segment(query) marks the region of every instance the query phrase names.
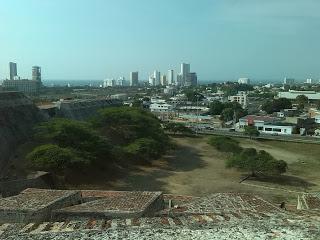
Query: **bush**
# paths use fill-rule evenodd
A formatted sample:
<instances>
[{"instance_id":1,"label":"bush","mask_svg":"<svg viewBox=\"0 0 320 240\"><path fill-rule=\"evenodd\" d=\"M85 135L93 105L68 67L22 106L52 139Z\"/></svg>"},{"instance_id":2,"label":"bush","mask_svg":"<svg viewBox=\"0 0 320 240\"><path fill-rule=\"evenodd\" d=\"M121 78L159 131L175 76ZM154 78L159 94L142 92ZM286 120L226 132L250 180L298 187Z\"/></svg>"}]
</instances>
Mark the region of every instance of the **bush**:
<instances>
[{"instance_id":1,"label":"bush","mask_svg":"<svg viewBox=\"0 0 320 240\"><path fill-rule=\"evenodd\" d=\"M208 143L213 146L218 150L222 152L238 153L242 151L242 149L239 145L239 142L231 138L223 136L215 136L210 138Z\"/></svg>"},{"instance_id":2,"label":"bush","mask_svg":"<svg viewBox=\"0 0 320 240\"><path fill-rule=\"evenodd\" d=\"M246 171L251 172L252 176L255 176L257 171L258 172L269 174L281 174L286 172L287 167L287 163L282 160L277 160L273 158L270 154L263 150L258 152L253 148L249 148L244 150L239 154L237 154L228 159L225 165L229 168L233 167L242 170Z\"/></svg>"},{"instance_id":3,"label":"bush","mask_svg":"<svg viewBox=\"0 0 320 240\"><path fill-rule=\"evenodd\" d=\"M57 145L51 144L43 145L35 148L32 152L27 155L27 159L31 168L39 170L51 171L58 172L62 172L69 168L81 168L86 166L90 164L90 160L87 158L83 158L80 153L70 148L62 148Z\"/></svg>"},{"instance_id":4,"label":"bush","mask_svg":"<svg viewBox=\"0 0 320 240\"><path fill-rule=\"evenodd\" d=\"M148 138L142 138L137 140L131 144L125 147L124 149L128 155L129 158L141 163L145 163L160 156L162 152L161 145L156 142L155 140Z\"/></svg>"}]
</instances>

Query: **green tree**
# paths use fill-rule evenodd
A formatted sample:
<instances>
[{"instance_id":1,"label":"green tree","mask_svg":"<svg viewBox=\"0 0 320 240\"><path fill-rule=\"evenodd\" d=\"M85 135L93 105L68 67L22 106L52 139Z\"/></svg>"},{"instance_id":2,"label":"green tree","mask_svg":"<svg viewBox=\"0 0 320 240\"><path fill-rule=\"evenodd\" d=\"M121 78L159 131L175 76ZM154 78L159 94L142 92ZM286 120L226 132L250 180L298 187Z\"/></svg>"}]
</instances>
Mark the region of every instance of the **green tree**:
<instances>
[{"instance_id":1,"label":"green tree","mask_svg":"<svg viewBox=\"0 0 320 240\"><path fill-rule=\"evenodd\" d=\"M198 101L202 101L204 98L204 96L196 91L192 89L188 89L184 91L184 93L188 101L194 102Z\"/></svg>"},{"instance_id":2,"label":"green tree","mask_svg":"<svg viewBox=\"0 0 320 240\"><path fill-rule=\"evenodd\" d=\"M46 122L42 124L36 128L36 137L40 140L56 144L60 147L65 148L71 148L82 153L89 158L94 159L98 161L102 158L106 158L110 157L111 153L112 147L107 138L103 138L94 131L88 123L67 119L53 119L53 120Z\"/></svg>"},{"instance_id":3,"label":"green tree","mask_svg":"<svg viewBox=\"0 0 320 240\"><path fill-rule=\"evenodd\" d=\"M286 172L287 167L287 163L282 160L277 160L273 158L270 154L263 150L258 152L253 148L248 148L243 150L240 154L235 155L229 158L226 164L227 167L232 168L237 168L241 170L250 172L252 176L256 176L257 171L258 172L272 175L277 174L281 174Z\"/></svg>"},{"instance_id":4,"label":"green tree","mask_svg":"<svg viewBox=\"0 0 320 240\"><path fill-rule=\"evenodd\" d=\"M186 134L190 134L194 132L189 128L185 126L185 125L181 123L170 122L165 124L165 128L166 130L171 132L175 134L177 133Z\"/></svg>"},{"instance_id":5,"label":"green tree","mask_svg":"<svg viewBox=\"0 0 320 240\"><path fill-rule=\"evenodd\" d=\"M316 107L319 111L320 109L320 101L319 99L316 103Z\"/></svg>"},{"instance_id":6,"label":"green tree","mask_svg":"<svg viewBox=\"0 0 320 240\"><path fill-rule=\"evenodd\" d=\"M239 146L239 142L229 137L221 136L214 136L209 139L208 144L212 145L213 146L218 150L222 152L227 152L237 154L241 152L242 150L243 149Z\"/></svg>"},{"instance_id":7,"label":"green tree","mask_svg":"<svg viewBox=\"0 0 320 240\"><path fill-rule=\"evenodd\" d=\"M156 158L160 156L162 152L162 150L158 143L154 140L149 138L140 138L142 139L138 139L124 148L125 151L128 155L128 157L140 163L145 163Z\"/></svg>"},{"instance_id":8,"label":"green tree","mask_svg":"<svg viewBox=\"0 0 320 240\"><path fill-rule=\"evenodd\" d=\"M263 104L262 106L262 110L266 111L269 114L276 112L280 112L279 111L284 109L288 109L292 108L292 104L290 100L286 98L281 98L277 99L273 99L272 101L268 101Z\"/></svg>"},{"instance_id":9,"label":"green tree","mask_svg":"<svg viewBox=\"0 0 320 240\"><path fill-rule=\"evenodd\" d=\"M307 96L303 95L299 95L296 97L296 101L298 104L298 108L300 109L304 109L304 108L308 103L309 100Z\"/></svg>"},{"instance_id":10,"label":"green tree","mask_svg":"<svg viewBox=\"0 0 320 240\"><path fill-rule=\"evenodd\" d=\"M257 127L251 126L245 126L244 133L244 134L249 136L250 138L250 139L255 136L256 137L260 135L260 132L255 128Z\"/></svg>"},{"instance_id":11,"label":"green tree","mask_svg":"<svg viewBox=\"0 0 320 240\"><path fill-rule=\"evenodd\" d=\"M39 170L51 171L59 173L64 171L69 168L82 168L90 164L90 160L87 158L83 158L82 154L74 149L68 148L63 148L53 144L42 145L37 147L31 152L27 155L27 159L29 162L29 166L34 169Z\"/></svg>"},{"instance_id":12,"label":"green tree","mask_svg":"<svg viewBox=\"0 0 320 240\"><path fill-rule=\"evenodd\" d=\"M234 116L234 110L231 108L225 108L222 112L220 118L221 120L225 122L233 120Z\"/></svg>"},{"instance_id":13,"label":"green tree","mask_svg":"<svg viewBox=\"0 0 320 240\"><path fill-rule=\"evenodd\" d=\"M164 132L161 126L160 122L153 114L142 109L130 107L110 107L99 111L98 115L91 121L94 127L99 130L100 133L112 140L112 142L117 144L124 145L131 143L140 138L152 138L165 147L169 141L168 137Z\"/></svg>"},{"instance_id":14,"label":"green tree","mask_svg":"<svg viewBox=\"0 0 320 240\"><path fill-rule=\"evenodd\" d=\"M224 108L224 104L221 102L217 100L215 100L210 104L210 108L209 113L212 115L220 115L222 112Z\"/></svg>"}]
</instances>

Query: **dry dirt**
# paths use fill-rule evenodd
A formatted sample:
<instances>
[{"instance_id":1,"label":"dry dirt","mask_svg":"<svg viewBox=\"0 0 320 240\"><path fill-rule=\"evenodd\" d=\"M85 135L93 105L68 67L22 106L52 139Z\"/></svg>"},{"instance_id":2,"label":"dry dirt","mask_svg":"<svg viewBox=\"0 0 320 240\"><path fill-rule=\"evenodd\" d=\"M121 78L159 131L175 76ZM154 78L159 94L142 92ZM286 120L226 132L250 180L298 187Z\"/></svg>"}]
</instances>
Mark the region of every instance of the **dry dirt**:
<instances>
[{"instance_id":1,"label":"dry dirt","mask_svg":"<svg viewBox=\"0 0 320 240\"><path fill-rule=\"evenodd\" d=\"M241 185L238 181L246 175L234 169L225 169L225 161L228 156L224 153L219 152L211 146L207 144L207 138L203 137L200 138L173 138L177 145L177 149L161 159L156 161L150 166L144 166L133 170L126 176L118 180L111 183L108 187L118 190L160 190L166 193L191 195L195 195L199 196L217 192L248 192L256 194L275 202L288 201L294 203L297 195L296 191L312 190L318 189L318 185L314 183L309 183L307 177L303 177L293 176L290 172L286 175L278 178L261 182L250 180ZM245 140L241 147L255 147L259 150L265 150L271 153L274 157L288 161L288 163L299 163L303 160L306 160L311 157L302 153L292 152L277 142L256 142L252 140ZM311 145L313 148L318 146ZM320 181L320 177L316 181Z\"/></svg>"}]
</instances>

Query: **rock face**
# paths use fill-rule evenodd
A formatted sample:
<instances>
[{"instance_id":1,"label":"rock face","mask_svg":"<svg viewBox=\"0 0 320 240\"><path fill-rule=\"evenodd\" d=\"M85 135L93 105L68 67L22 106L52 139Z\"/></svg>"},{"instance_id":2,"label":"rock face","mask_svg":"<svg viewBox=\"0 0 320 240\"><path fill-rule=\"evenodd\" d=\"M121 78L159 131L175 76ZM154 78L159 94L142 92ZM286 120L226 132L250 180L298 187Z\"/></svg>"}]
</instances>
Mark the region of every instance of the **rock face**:
<instances>
[{"instance_id":1,"label":"rock face","mask_svg":"<svg viewBox=\"0 0 320 240\"><path fill-rule=\"evenodd\" d=\"M23 94L18 92L0 92L0 177L5 165L8 163L9 159L17 146L27 140L30 136L33 126L37 123L43 120L43 116L40 112L38 108L34 105L32 101Z\"/></svg>"}]
</instances>

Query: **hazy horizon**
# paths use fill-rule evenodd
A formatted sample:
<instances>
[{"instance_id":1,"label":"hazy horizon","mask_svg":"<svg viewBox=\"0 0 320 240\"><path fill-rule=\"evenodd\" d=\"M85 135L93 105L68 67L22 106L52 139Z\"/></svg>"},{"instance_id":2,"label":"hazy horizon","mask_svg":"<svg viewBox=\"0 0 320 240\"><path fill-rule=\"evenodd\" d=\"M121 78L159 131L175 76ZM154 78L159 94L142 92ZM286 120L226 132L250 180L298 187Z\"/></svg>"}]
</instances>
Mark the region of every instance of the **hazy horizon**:
<instances>
[{"instance_id":1,"label":"hazy horizon","mask_svg":"<svg viewBox=\"0 0 320 240\"><path fill-rule=\"evenodd\" d=\"M0 60L0 79L8 78L8 63L12 61L18 63L18 74L23 78L31 78L31 66L38 65L42 67L43 79L70 79L69 81L80 79L95 79L116 78L123 76L128 80L130 71L139 71L140 79L146 79L155 68L166 75L168 69L174 69L177 74L181 62L191 63L191 71L197 72L199 80L206 81L213 79L220 81L235 80L241 77L248 77L256 81L267 79L271 81L280 81L285 77L291 77L302 81L307 78L320 79L319 59L320 51L320 32L316 30L320 28L320 0L270 0L266 1L256 0L202 0L198 1L188 0L140 0L139 2L131 0L54 0L31 0L25 1L11 0L0 2L1 51Z\"/></svg>"}]
</instances>

